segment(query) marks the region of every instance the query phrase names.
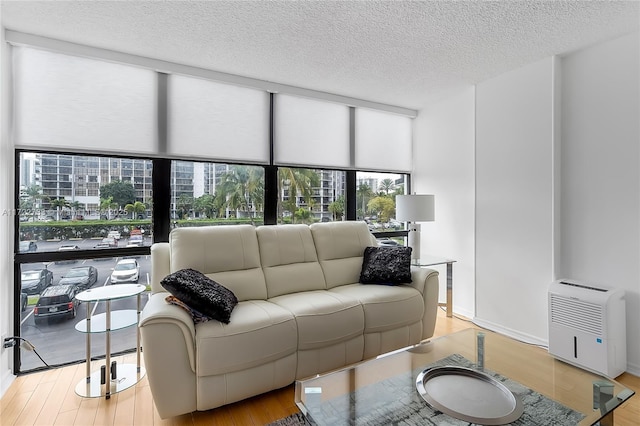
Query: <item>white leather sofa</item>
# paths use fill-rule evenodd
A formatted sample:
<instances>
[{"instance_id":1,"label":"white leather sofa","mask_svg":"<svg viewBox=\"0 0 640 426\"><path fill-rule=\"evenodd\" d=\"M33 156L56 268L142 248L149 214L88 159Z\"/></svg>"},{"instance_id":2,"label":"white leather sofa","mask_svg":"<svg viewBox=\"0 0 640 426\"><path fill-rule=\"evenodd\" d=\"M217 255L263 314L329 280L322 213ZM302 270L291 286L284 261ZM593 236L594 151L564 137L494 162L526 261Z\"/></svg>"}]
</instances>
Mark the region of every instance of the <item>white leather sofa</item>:
<instances>
[{"instance_id":1,"label":"white leather sofa","mask_svg":"<svg viewBox=\"0 0 640 426\"><path fill-rule=\"evenodd\" d=\"M412 283L398 286L358 284L365 247L377 244L364 222L332 222L309 225L283 225L254 227L250 225L184 228L172 230L169 243L157 243L152 246L152 293L141 315L140 327L144 360L151 390L160 417L166 418L198 410L207 410L288 385L298 379L335 369L393 350L415 344L433 335L438 301L438 271L412 267ZM214 320L195 324L187 311L164 300L169 295L159 283L164 276L185 268L194 268L233 291L239 300L228 325Z\"/></svg>"}]
</instances>

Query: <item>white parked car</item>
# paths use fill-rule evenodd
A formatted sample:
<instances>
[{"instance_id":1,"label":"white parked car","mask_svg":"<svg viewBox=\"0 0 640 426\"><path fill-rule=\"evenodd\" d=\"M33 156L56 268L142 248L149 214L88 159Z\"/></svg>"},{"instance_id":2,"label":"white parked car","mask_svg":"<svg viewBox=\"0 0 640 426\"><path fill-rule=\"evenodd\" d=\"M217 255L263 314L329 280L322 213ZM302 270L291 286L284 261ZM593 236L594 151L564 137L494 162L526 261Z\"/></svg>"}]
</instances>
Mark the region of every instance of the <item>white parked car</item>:
<instances>
[{"instance_id":1,"label":"white parked car","mask_svg":"<svg viewBox=\"0 0 640 426\"><path fill-rule=\"evenodd\" d=\"M139 273L140 267L136 259L127 258L119 260L115 266L110 278L111 283L114 284L128 282L133 282L137 283L139 280Z\"/></svg>"},{"instance_id":2,"label":"white parked car","mask_svg":"<svg viewBox=\"0 0 640 426\"><path fill-rule=\"evenodd\" d=\"M112 238L115 240L119 240L121 239L121 235L119 231L109 231L107 238Z\"/></svg>"}]
</instances>

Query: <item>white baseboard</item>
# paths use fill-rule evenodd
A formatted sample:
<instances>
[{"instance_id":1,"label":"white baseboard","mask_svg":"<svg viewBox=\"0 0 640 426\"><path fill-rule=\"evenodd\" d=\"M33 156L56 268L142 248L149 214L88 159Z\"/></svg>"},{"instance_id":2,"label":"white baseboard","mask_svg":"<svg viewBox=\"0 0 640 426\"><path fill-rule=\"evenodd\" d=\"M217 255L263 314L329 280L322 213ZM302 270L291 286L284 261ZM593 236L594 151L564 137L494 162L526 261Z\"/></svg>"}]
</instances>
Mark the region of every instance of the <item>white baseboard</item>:
<instances>
[{"instance_id":1,"label":"white baseboard","mask_svg":"<svg viewBox=\"0 0 640 426\"><path fill-rule=\"evenodd\" d=\"M534 336L512 329L505 327L499 324L493 323L476 317L471 321L475 324L481 327L507 336L520 341L530 344L544 347L548 349L548 340L542 339L536 336Z\"/></svg>"},{"instance_id":2,"label":"white baseboard","mask_svg":"<svg viewBox=\"0 0 640 426\"><path fill-rule=\"evenodd\" d=\"M635 364L631 363L628 363L626 372L635 376L640 377L640 365Z\"/></svg>"},{"instance_id":3,"label":"white baseboard","mask_svg":"<svg viewBox=\"0 0 640 426\"><path fill-rule=\"evenodd\" d=\"M14 381L16 377L16 376L12 374L11 370L7 369L5 369L2 373L0 380L1 387L0 388L0 398L2 398L10 386Z\"/></svg>"}]
</instances>

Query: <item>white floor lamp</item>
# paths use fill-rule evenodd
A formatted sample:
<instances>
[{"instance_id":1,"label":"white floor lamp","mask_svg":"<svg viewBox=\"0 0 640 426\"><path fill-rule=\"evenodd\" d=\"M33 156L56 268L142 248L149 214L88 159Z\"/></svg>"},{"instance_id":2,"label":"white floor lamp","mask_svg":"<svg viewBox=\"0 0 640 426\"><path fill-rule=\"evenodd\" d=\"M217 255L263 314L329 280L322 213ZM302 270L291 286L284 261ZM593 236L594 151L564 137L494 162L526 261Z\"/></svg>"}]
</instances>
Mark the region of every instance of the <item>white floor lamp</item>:
<instances>
[{"instance_id":1,"label":"white floor lamp","mask_svg":"<svg viewBox=\"0 0 640 426\"><path fill-rule=\"evenodd\" d=\"M413 195L400 195L396 196L396 220L409 222L408 226L409 228L408 242L410 247L412 247L412 261L419 261L420 257L420 226L419 222L435 221L435 216L434 212L435 202L434 195L411 194Z\"/></svg>"}]
</instances>

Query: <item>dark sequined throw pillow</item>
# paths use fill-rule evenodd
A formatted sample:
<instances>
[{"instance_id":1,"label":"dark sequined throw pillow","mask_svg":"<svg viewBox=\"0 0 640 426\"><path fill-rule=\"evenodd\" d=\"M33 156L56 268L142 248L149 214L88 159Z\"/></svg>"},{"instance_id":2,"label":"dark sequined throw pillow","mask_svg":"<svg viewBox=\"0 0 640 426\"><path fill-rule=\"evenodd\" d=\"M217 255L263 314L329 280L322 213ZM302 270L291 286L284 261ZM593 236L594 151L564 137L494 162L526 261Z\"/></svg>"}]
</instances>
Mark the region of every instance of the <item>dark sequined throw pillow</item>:
<instances>
[{"instance_id":1,"label":"dark sequined throw pillow","mask_svg":"<svg viewBox=\"0 0 640 426\"><path fill-rule=\"evenodd\" d=\"M230 319L231 313L238 301L233 292L220 284L210 279L200 272L192 269L182 269L165 277L160 283L163 287L179 300L203 314L226 324L228 324Z\"/></svg>"},{"instance_id":2,"label":"dark sequined throw pillow","mask_svg":"<svg viewBox=\"0 0 640 426\"><path fill-rule=\"evenodd\" d=\"M360 283L367 284L388 284L393 285L411 282L411 247L397 246L399 247L366 247L364 252L363 261L360 277Z\"/></svg>"}]
</instances>

